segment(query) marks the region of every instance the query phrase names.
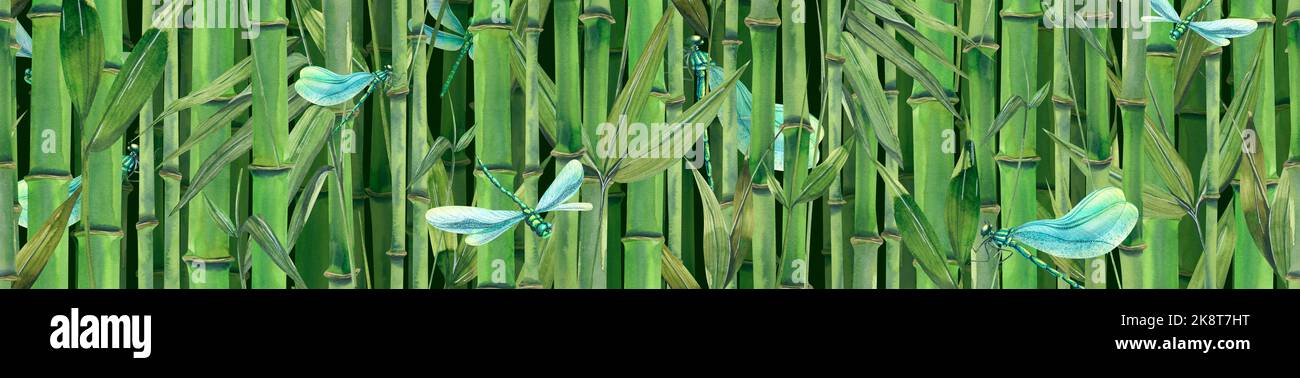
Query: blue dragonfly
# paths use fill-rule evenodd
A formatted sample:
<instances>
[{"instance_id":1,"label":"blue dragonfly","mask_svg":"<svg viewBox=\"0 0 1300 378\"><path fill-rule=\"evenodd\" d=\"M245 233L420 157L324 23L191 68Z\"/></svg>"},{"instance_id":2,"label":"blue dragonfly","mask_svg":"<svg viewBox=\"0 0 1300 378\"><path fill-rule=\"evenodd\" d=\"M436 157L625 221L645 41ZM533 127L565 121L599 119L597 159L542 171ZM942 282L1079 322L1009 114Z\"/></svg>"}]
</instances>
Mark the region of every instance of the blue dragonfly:
<instances>
[{"instance_id":1,"label":"blue dragonfly","mask_svg":"<svg viewBox=\"0 0 1300 378\"><path fill-rule=\"evenodd\" d=\"M583 168L581 163L575 160L566 164L540 199L535 207L530 207L497 180L480 160L478 165L491 183L501 192L509 197L518 206L520 210L492 210L475 207L459 206L444 206L428 210L425 215L426 221L435 228L447 232L468 235L465 240L468 245L479 246L486 244L512 228L521 221L525 221L535 234L542 238L550 237L553 226L540 215L552 211L590 211L594 207L589 203L564 203L575 195L581 187L583 176Z\"/></svg>"},{"instance_id":2,"label":"blue dragonfly","mask_svg":"<svg viewBox=\"0 0 1300 378\"><path fill-rule=\"evenodd\" d=\"M457 72L464 58L473 52L473 39L461 22L450 9L443 11L443 0L430 0L427 5L427 11L429 15L437 20L442 28L448 31L438 30L432 26L424 25L423 30L424 39L434 35L434 47L444 51L455 51L459 52L449 71L449 75L444 81L439 93L439 98L444 97L448 91Z\"/></svg>"},{"instance_id":3,"label":"blue dragonfly","mask_svg":"<svg viewBox=\"0 0 1300 378\"><path fill-rule=\"evenodd\" d=\"M339 121L340 126L349 121L359 110L364 103L372 94L376 88L387 84L392 75L392 66L387 66L382 70L374 73L366 72L359 72L346 75L340 75L330 70L316 66L308 66L299 71L299 80L295 83L294 88L299 95L312 104L325 107L334 106L345 102L353 98L364 90L364 94L356 104Z\"/></svg>"},{"instance_id":4,"label":"blue dragonfly","mask_svg":"<svg viewBox=\"0 0 1300 378\"><path fill-rule=\"evenodd\" d=\"M1012 228L994 231L991 226L986 224L981 227L980 233L985 239L984 244L990 243L1001 251L1013 250L1037 266L1076 289L1083 288L1080 284L1042 260L1024 250L1022 244L1056 257L1070 259L1086 259L1101 256L1116 248L1130 233L1138 220L1139 214L1138 209L1126 200L1122 189L1111 187L1095 191L1084 198L1074 208L1061 218L1028 222Z\"/></svg>"},{"instance_id":5,"label":"blue dragonfly","mask_svg":"<svg viewBox=\"0 0 1300 378\"><path fill-rule=\"evenodd\" d=\"M128 148L128 152L122 159L122 163L121 167L123 180L127 180L138 168L139 164L139 147L135 144L131 144ZM19 227L28 228L28 202L29 194L28 183L24 180L20 180L17 185L18 202L21 209L18 221ZM81 200L79 199L77 204L73 208L67 224L69 226L75 225L80 219L80 214ZM77 176L70 181L68 187L67 196L71 196L82 184L82 176Z\"/></svg>"},{"instance_id":6,"label":"blue dragonfly","mask_svg":"<svg viewBox=\"0 0 1300 378\"><path fill-rule=\"evenodd\" d=\"M701 99L710 92L721 87L726 79L723 69L714 62L708 54L701 49L705 41L697 35L692 37L687 53L687 65L696 79L696 97ZM738 123L738 150L747 157L749 153L753 106L752 93L743 83L737 81L735 85L736 111ZM784 171L784 135L779 132L784 117L782 104L776 104L773 129L775 134L775 140L773 144L773 170ZM817 142L820 138L809 138L810 165L815 165L818 159ZM811 117L811 125L820 137L820 123L815 117ZM709 159L706 155L706 168ZM704 139L707 145L707 133ZM724 110L720 110L720 118Z\"/></svg>"},{"instance_id":7,"label":"blue dragonfly","mask_svg":"<svg viewBox=\"0 0 1300 378\"><path fill-rule=\"evenodd\" d=\"M1175 23L1174 27L1168 36L1173 40L1178 40L1189 30L1193 31L1212 43L1219 46L1226 46L1230 44L1229 38L1237 38L1249 35L1257 29L1257 22L1253 20L1237 18L1232 18L1209 21L1192 21L1214 1L1207 0L1190 14L1187 19L1182 19L1176 9L1166 0L1151 0L1152 9L1157 16L1144 16L1143 20L1149 22L1160 22Z\"/></svg>"}]
</instances>

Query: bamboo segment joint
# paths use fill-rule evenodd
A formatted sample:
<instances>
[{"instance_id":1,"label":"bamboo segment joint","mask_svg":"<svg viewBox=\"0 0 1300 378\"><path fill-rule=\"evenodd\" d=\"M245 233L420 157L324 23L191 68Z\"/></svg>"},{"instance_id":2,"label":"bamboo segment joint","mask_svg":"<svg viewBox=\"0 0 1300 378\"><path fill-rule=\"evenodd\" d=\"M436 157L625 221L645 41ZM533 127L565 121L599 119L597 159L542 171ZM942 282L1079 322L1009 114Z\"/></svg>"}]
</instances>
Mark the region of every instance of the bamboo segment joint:
<instances>
[{"instance_id":1,"label":"bamboo segment joint","mask_svg":"<svg viewBox=\"0 0 1300 378\"><path fill-rule=\"evenodd\" d=\"M874 247L882 245L885 240L878 235L867 235L865 236L854 236L850 238L850 244L854 246L865 245L870 247Z\"/></svg>"},{"instance_id":2,"label":"bamboo segment joint","mask_svg":"<svg viewBox=\"0 0 1300 378\"><path fill-rule=\"evenodd\" d=\"M181 259L193 267L197 265L198 266L214 265L215 268L219 268L224 265L228 265L234 261L234 258L230 256L214 257L204 257L188 255L183 257Z\"/></svg>"},{"instance_id":3,"label":"bamboo segment joint","mask_svg":"<svg viewBox=\"0 0 1300 378\"><path fill-rule=\"evenodd\" d=\"M274 20L256 21L251 24L260 28L273 29L277 28L282 29L287 28L289 23L287 19L282 18Z\"/></svg>"},{"instance_id":4,"label":"bamboo segment joint","mask_svg":"<svg viewBox=\"0 0 1300 378\"><path fill-rule=\"evenodd\" d=\"M1146 106L1146 98L1129 99L1121 98L1116 98L1115 101L1118 106L1122 109L1129 110L1143 110Z\"/></svg>"},{"instance_id":5,"label":"bamboo segment joint","mask_svg":"<svg viewBox=\"0 0 1300 378\"><path fill-rule=\"evenodd\" d=\"M506 23L493 23L484 21L486 22L475 24L469 27L468 31L472 33L492 31L496 30L497 31L512 31L513 29L510 24Z\"/></svg>"},{"instance_id":6,"label":"bamboo segment joint","mask_svg":"<svg viewBox=\"0 0 1300 378\"><path fill-rule=\"evenodd\" d=\"M591 7L584 9L583 13L577 18L581 22L586 23L589 21L604 20L611 24L616 24L617 22L609 9L606 8Z\"/></svg>"},{"instance_id":7,"label":"bamboo segment joint","mask_svg":"<svg viewBox=\"0 0 1300 378\"><path fill-rule=\"evenodd\" d=\"M1123 252L1133 254L1137 254L1143 252L1147 247L1145 243L1134 245L1121 245L1116 248Z\"/></svg>"},{"instance_id":8,"label":"bamboo segment joint","mask_svg":"<svg viewBox=\"0 0 1300 378\"><path fill-rule=\"evenodd\" d=\"M778 27L782 24L782 20L779 18L765 18L745 17L744 23L752 29L765 29L772 30Z\"/></svg>"},{"instance_id":9,"label":"bamboo segment joint","mask_svg":"<svg viewBox=\"0 0 1300 378\"><path fill-rule=\"evenodd\" d=\"M1000 16L1004 21L1021 22L1037 22L1045 14L1041 11L1033 12L1019 12L1007 10L999 11Z\"/></svg>"}]
</instances>

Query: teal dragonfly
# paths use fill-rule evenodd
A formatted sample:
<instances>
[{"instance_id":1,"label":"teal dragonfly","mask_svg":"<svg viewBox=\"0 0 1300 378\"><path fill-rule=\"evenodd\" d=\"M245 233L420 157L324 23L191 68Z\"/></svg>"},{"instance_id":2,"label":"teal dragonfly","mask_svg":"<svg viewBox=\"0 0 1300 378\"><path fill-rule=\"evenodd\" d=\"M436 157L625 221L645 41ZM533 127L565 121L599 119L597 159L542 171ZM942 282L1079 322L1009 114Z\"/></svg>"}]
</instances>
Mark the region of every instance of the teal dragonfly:
<instances>
[{"instance_id":1,"label":"teal dragonfly","mask_svg":"<svg viewBox=\"0 0 1300 378\"><path fill-rule=\"evenodd\" d=\"M1207 0L1192 12L1186 19L1182 19L1176 9L1166 0L1150 0L1151 6L1156 16L1144 16L1143 20L1149 22L1163 22L1175 24L1169 36L1172 40L1178 40L1189 30L1193 31L1212 43L1219 46L1226 46L1230 44L1229 38L1237 38L1246 36L1254 32L1258 26L1256 21L1247 19L1232 18L1209 21L1192 21L1214 1Z\"/></svg>"},{"instance_id":2,"label":"teal dragonfly","mask_svg":"<svg viewBox=\"0 0 1300 378\"><path fill-rule=\"evenodd\" d=\"M540 215L552 211L590 211L593 207L590 203L564 203L580 191L584 174L581 162L574 160L566 164L538 201L536 207L529 206L494 177L486 165L478 160L479 167L491 184L508 197L518 206L520 210L494 210L464 206L445 206L431 209L426 212L425 219L431 226L446 232L468 235L465 240L468 245L481 246L495 239L521 221L525 221L535 234L544 239L551 235L553 226Z\"/></svg>"},{"instance_id":3,"label":"teal dragonfly","mask_svg":"<svg viewBox=\"0 0 1300 378\"><path fill-rule=\"evenodd\" d=\"M1139 215L1138 209L1126 200L1122 189L1111 187L1095 191L1084 198L1074 208L1061 218L1028 222L1012 228L994 231L991 226L986 224L981 227L980 233L985 239L984 244L992 244L1000 251L1013 250L1037 266L1076 289L1082 288L1081 284L1025 250L1024 245L1057 257L1069 259L1086 259L1101 256L1116 248L1129 234L1137 222Z\"/></svg>"},{"instance_id":4,"label":"teal dragonfly","mask_svg":"<svg viewBox=\"0 0 1300 378\"><path fill-rule=\"evenodd\" d=\"M351 99L364 90L364 94L360 99L339 121L339 127L352 119L364 103L372 94L376 88L387 84L392 75L391 66L387 66L382 70L374 73L366 72L359 72L346 75L340 75L330 70L316 66L306 66L299 73L299 79L294 86L295 91L306 100L315 105L327 107L338 105Z\"/></svg>"},{"instance_id":5,"label":"teal dragonfly","mask_svg":"<svg viewBox=\"0 0 1300 378\"><path fill-rule=\"evenodd\" d=\"M458 55L449 70L448 76L444 81L439 93L439 98L445 97L464 58L473 51L473 38L460 21L449 9L443 10L443 0L432 0L427 3L427 13L434 18L444 30L438 30L428 25L423 25L423 37L428 38L433 35L434 47L444 51L457 51Z\"/></svg>"}]
</instances>

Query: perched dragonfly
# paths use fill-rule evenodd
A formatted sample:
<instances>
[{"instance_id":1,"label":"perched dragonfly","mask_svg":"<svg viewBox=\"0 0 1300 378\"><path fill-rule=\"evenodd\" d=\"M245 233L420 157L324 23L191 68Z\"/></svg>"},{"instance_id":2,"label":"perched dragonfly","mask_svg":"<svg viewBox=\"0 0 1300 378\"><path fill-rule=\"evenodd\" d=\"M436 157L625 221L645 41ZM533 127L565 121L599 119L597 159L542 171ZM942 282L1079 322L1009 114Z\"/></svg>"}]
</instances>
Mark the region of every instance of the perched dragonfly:
<instances>
[{"instance_id":1,"label":"perched dragonfly","mask_svg":"<svg viewBox=\"0 0 1300 378\"><path fill-rule=\"evenodd\" d=\"M544 220L542 213L553 211L588 211L593 209L592 204L580 202L563 203L579 192L583 177L583 168L580 162L574 160L565 165L551 185L542 196L535 207L530 207L497 180L480 160L478 163L481 169L492 184L516 203L520 210L493 210L463 206L447 206L430 209L425 214L426 221L434 227L446 232L461 234L467 234L466 243L472 246L483 245L495 239L521 221L525 221L536 235L543 238L550 237L553 226Z\"/></svg>"},{"instance_id":2,"label":"perched dragonfly","mask_svg":"<svg viewBox=\"0 0 1300 378\"><path fill-rule=\"evenodd\" d=\"M697 35L691 37L691 45L686 57L689 68L696 78L696 98L702 98L710 92L722 86L725 80L724 70L714 62L708 54L701 49L705 41ZM739 124L738 137L738 148L741 153L748 156L749 150L749 142L752 120L752 93L742 82L735 82L735 100L737 120ZM776 104L773 129L776 139L773 144L773 169L777 171L784 171L784 137L779 131L784 119L783 104ZM811 164L816 164L818 158L817 143L816 138L809 138L809 149L812 153L809 158ZM819 121L813 116L810 121L813 129L820 133ZM704 139L707 145L707 133ZM706 154L706 166L709 158Z\"/></svg>"},{"instance_id":3,"label":"perched dragonfly","mask_svg":"<svg viewBox=\"0 0 1300 378\"><path fill-rule=\"evenodd\" d=\"M425 38L436 35L434 42L435 48L446 51L459 51L458 56L450 68L449 75L444 81L439 93L439 99L446 95L463 59L473 51L473 39L460 21L450 9L442 11L442 0L433 0L428 2L427 11L431 17L437 19L440 25L449 31L436 30L433 26L424 25L423 30Z\"/></svg>"},{"instance_id":4,"label":"perched dragonfly","mask_svg":"<svg viewBox=\"0 0 1300 378\"><path fill-rule=\"evenodd\" d=\"M377 87L387 84L392 75L392 66L387 66L382 70L374 73L366 72L359 72L346 75L340 75L330 70L316 66L306 66L299 73L299 79L294 86L296 92L307 101L315 105L328 107L343 103L351 99L364 90L364 94L349 112L339 121L340 126L351 119Z\"/></svg>"},{"instance_id":5,"label":"perched dragonfly","mask_svg":"<svg viewBox=\"0 0 1300 378\"><path fill-rule=\"evenodd\" d=\"M1178 40L1190 29L1203 37L1208 41L1219 46L1226 46L1230 44L1229 38L1236 38L1246 36L1254 32L1258 26L1256 21L1242 18L1232 18L1209 21L1192 21L1214 1L1207 0L1190 14L1186 19L1182 19L1176 9L1166 0L1151 0L1151 6L1157 16L1144 16L1143 20L1149 22L1166 22L1175 24L1169 36L1173 40Z\"/></svg>"},{"instance_id":6,"label":"perched dragonfly","mask_svg":"<svg viewBox=\"0 0 1300 378\"><path fill-rule=\"evenodd\" d=\"M122 159L121 167L123 180L127 180L139 166L139 146L135 144L131 144L128 148L128 152ZM26 180L20 180L17 185L18 201L21 210L18 221L19 227L28 228L28 204L29 190ZM68 221L67 225L71 226L80 221L80 212L81 202L79 199L78 202L74 207ZM82 180L82 176L77 176L70 181L68 187L67 196L71 196L81 186Z\"/></svg>"},{"instance_id":7,"label":"perched dragonfly","mask_svg":"<svg viewBox=\"0 0 1300 378\"><path fill-rule=\"evenodd\" d=\"M1037 266L1076 289L1083 288L1080 284L1022 248L1022 244L1057 257L1069 259L1085 259L1101 256L1116 248L1130 233L1138 220L1138 208L1126 201L1123 190L1113 187L1098 190L1088 195L1063 217L1056 219L1031 221L1015 227L995 231L987 224L981 227L980 234L985 238L985 243L991 243L1001 251L1012 249Z\"/></svg>"}]
</instances>

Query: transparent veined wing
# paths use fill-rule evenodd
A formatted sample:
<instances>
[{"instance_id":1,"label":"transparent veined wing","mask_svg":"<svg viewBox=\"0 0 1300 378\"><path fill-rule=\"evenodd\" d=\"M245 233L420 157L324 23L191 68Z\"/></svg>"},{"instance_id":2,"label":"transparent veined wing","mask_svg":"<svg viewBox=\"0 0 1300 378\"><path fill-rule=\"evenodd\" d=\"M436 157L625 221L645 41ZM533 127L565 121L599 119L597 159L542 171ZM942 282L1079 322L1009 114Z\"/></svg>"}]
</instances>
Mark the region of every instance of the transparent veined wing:
<instances>
[{"instance_id":1,"label":"transparent veined wing","mask_svg":"<svg viewBox=\"0 0 1300 378\"><path fill-rule=\"evenodd\" d=\"M514 223L510 223L508 224L503 224L477 232L469 234L465 239L466 244L473 246L481 246L486 244L513 228Z\"/></svg>"},{"instance_id":2,"label":"transparent veined wing","mask_svg":"<svg viewBox=\"0 0 1300 378\"><path fill-rule=\"evenodd\" d=\"M582 164L577 160L571 160L565 165L552 183L539 200L536 207L537 212L545 212L552 211L578 193L581 186L584 174Z\"/></svg>"},{"instance_id":3,"label":"transparent veined wing","mask_svg":"<svg viewBox=\"0 0 1300 378\"><path fill-rule=\"evenodd\" d=\"M24 228L28 227L28 208L29 189L26 180L20 180L17 184L17 191L18 203L21 210L19 215L18 224ZM72 212L69 218L68 226L71 226L79 222L80 214L80 199L77 204L75 204ZM80 187L82 179L80 175L70 181L69 183L67 196L71 196Z\"/></svg>"},{"instance_id":4,"label":"transparent veined wing","mask_svg":"<svg viewBox=\"0 0 1300 378\"><path fill-rule=\"evenodd\" d=\"M561 204L547 211L590 211L594 208L592 204L588 203L580 202L576 202L570 203Z\"/></svg>"},{"instance_id":5,"label":"transparent veined wing","mask_svg":"<svg viewBox=\"0 0 1300 378\"><path fill-rule=\"evenodd\" d=\"M1078 259L1090 258L1103 255L1114 249L1130 232L1138 220L1138 210L1134 205L1126 201L1123 191L1118 188L1112 187L1096 191L1086 197L1064 216L1057 219L1032 221L1011 229L1010 236L1016 241L1052 255L1065 258Z\"/></svg>"},{"instance_id":6,"label":"transparent veined wing","mask_svg":"<svg viewBox=\"0 0 1300 378\"><path fill-rule=\"evenodd\" d=\"M1150 2L1152 9L1157 16L1145 16L1141 19L1148 22L1168 22L1177 23L1182 21L1177 10L1166 0L1151 0Z\"/></svg>"},{"instance_id":7,"label":"transparent veined wing","mask_svg":"<svg viewBox=\"0 0 1300 378\"><path fill-rule=\"evenodd\" d=\"M1257 22L1252 20L1237 18L1231 18L1211 21L1195 22L1189 23L1189 28L1209 41L1219 46L1228 46L1230 43L1229 38L1237 38L1246 36L1254 32L1258 27Z\"/></svg>"},{"instance_id":8,"label":"transparent veined wing","mask_svg":"<svg viewBox=\"0 0 1300 378\"><path fill-rule=\"evenodd\" d=\"M21 24L22 23L15 22L16 28L16 34L15 38L19 48L17 54L18 57L31 58L32 50L32 40L30 35Z\"/></svg>"},{"instance_id":9,"label":"transparent veined wing","mask_svg":"<svg viewBox=\"0 0 1300 378\"><path fill-rule=\"evenodd\" d=\"M437 38L434 41L435 48L445 51L458 51L465 45L465 38L462 36L443 31L436 31ZM424 24L423 35L427 42L428 36L435 34L434 27Z\"/></svg>"},{"instance_id":10,"label":"transparent veined wing","mask_svg":"<svg viewBox=\"0 0 1300 378\"><path fill-rule=\"evenodd\" d=\"M431 209L425 213L426 221L434 227L446 232L461 234L471 234L491 230L503 225L513 225L524 218L524 214L520 211L500 210L491 210L474 207L460 206L445 206Z\"/></svg>"},{"instance_id":11,"label":"transparent veined wing","mask_svg":"<svg viewBox=\"0 0 1300 378\"><path fill-rule=\"evenodd\" d=\"M444 27L458 34L462 35L466 34L466 30L460 21L449 8L439 23ZM442 0L429 0L426 10L431 18L438 18L442 5Z\"/></svg>"},{"instance_id":12,"label":"transparent veined wing","mask_svg":"<svg viewBox=\"0 0 1300 378\"><path fill-rule=\"evenodd\" d=\"M359 72L346 75L340 75L322 67L314 66L307 66L300 71L298 80L294 85L295 91L308 102L320 106L334 106L350 100L363 91L374 81L374 74L366 72Z\"/></svg>"}]
</instances>

